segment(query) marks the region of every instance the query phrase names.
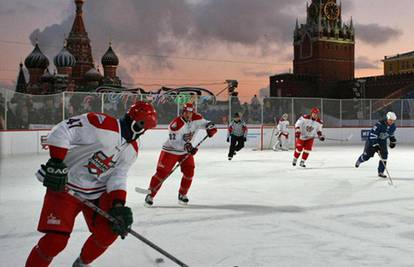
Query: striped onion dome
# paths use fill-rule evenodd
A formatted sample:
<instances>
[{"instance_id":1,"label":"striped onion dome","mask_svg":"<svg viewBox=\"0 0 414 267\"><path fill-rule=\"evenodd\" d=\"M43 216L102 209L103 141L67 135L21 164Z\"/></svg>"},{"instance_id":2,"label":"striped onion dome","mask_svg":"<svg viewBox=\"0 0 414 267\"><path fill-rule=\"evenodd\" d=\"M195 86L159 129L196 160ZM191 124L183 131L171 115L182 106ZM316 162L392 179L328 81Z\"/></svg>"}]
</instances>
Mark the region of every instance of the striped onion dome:
<instances>
[{"instance_id":1,"label":"striped onion dome","mask_svg":"<svg viewBox=\"0 0 414 267\"><path fill-rule=\"evenodd\" d=\"M35 68L46 69L49 65L49 61L47 57L42 53L37 43L36 44L34 50L27 56L25 60L25 64L26 68L30 69L31 68Z\"/></svg>"},{"instance_id":2,"label":"striped onion dome","mask_svg":"<svg viewBox=\"0 0 414 267\"><path fill-rule=\"evenodd\" d=\"M84 77L85 77L86 80L91 81L100 81L103 77L100 72L96 69L94 68L92 68L86 72Z\"/></svg>"},{"instance_id":3,"label":"striped onion dome","mask_svg":"<svg viewBox=\"0 0 414 267\"><path fill-rule=\"evenodd\" d=\"M56 67L74 67L76 63L76 59L75 58L66 48L66 46L61 49L61 50L54 58L54 63Z\"/></svg>"},{"instance_id":4,"label":"striped onion dome","mask_svg":"<svg viewBox=\"0 0 414 267\"><path fill-rule=\"evenodd\" d=\"M117 56L113 50L111 44L110 44L108 49L104 55L103 56L101 60L102 65L105 66L115 66L119 65L119 60Z\"/></svg>"}]
</instances>

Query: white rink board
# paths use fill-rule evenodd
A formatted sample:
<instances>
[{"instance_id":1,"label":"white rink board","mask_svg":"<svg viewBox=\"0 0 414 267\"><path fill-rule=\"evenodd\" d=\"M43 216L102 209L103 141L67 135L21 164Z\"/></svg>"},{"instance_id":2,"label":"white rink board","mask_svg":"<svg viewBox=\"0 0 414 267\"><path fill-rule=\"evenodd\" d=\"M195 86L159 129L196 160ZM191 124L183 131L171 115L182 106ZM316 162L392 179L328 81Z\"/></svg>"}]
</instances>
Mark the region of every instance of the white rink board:
<instances>
[{"instance_id":1,"label":"white rink board","mask_svg":"<svg viewBox=\"0 0 414 267\"><path fill-rule=\"evenodd\" d=\"M128 204L134 212L134 229L189 265L198 267L213 266L263 266L268 267L315 266L320 267L377 266L412 266L414 251L414 179L412 161L413 146L399 146L390 152L389 167L396 186L392 187L376 177L377 158L355 169L353 164L362 151L362 146L321 146L317 143L307 163L308 169L295 168L291 166L292 152L254 151L247 149L239 152L231 162L227 161L227 149L201 149L196 156L196 175L189 193L190 204L186 209L177 205L177 192L181 175L178 171L167 180L155 200L155 207L150 209L143 207L144 196L133 192L135 186L146 187L155 170L159 149L142 149L137 162L132 167L128 181ZM42 235L36 229L45 189L33 176L37 168L49 158L46 154L38 155L16 156L4 158L1 163L0 175L0 266L24 266L24 262L32 247ZM118 240L92 266L106 267L165 266L176 266L130 235L124 240ZM79 253L83 243L89 235L84 220L80 214L65 251L56 258L51 266L58 267L70 266ZM155 264L155 258L164 258L164 264Z\"/></svg>"},{"instance_id":2,"label":"white rink board","mask_svg":"<svg viewBox=\"0 0 414 267\"><path fill-rule=\"evenodd\" d=\"M40 141L41 136L47 135L48 131L4 131L0 133L0 156L40 153L45 153L46 151L42 149ZM322 142L317 141L318 145L357 145L362 144L361 137L361 128L328 128L323 129L324 135L331 138L340 139L346 138L352 135L351 141L347 142L330 141ZM161 149L162 144L166 139L169 132L164 128L148 131L145 135L141 137L140 147L147 149ZM215 148L224 148L230 145L226 142L227 130L225 127L220 127L218 133L212 138L206 140L202 147ZM262 132L259 126L250 126L247 140L246 147L255 149L260 147L261 137ZM399 144L414 144L414 128L398 128L396 135ZM205 132L200 130L193 143L197 142L204 137ZM294 132L291 128L290 139L291 146L294 147L292 139ZM269 128L262 133L271 134L272 130ZM363 129L370 129L368 128L362 128Z\"/></svg>"}]
</instances>

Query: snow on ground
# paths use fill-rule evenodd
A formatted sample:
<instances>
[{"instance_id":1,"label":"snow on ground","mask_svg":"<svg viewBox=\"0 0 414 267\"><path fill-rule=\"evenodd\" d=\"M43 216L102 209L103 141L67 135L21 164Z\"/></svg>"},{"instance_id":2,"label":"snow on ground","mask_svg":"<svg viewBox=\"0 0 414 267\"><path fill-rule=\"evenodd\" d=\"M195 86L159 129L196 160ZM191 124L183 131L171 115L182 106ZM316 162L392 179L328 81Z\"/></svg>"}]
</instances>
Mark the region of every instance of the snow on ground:
<instances>
[{"instance_id":1,"label":"snow on ground","mask_svg":"<svg viewBox=\"0 0 414 267\"><path fill-rule=\"evenodd\" d=\"M377 159L364 164L358 170L353 167L355 161L362 151L362 147L339 147L316 147L310 158L306 169L291 166L292 152L252 151L247 149L239 153L231 162L227 161L225 149L200 150L196 157L196 176L189 194L190 204L186 209L177 204L177 193L180 175L177 171L164 185L155 201L155 207L148 209L143 206L144 196L133 191L135 186L146 187L155 169L159 151L142 151L137 162L130 171L128 203L133 209L135 221L132 228L191 266L379 266L414 266L414 180L411 147L399 147L390 151L389 169L397 186L393 187L376 177ZM47 160L46 154L3 158L0 173L0 266L23 266L30 250L42 235L35 230L45 189L33 176L39 165ZM94 262L92 266L176 266L130 235L124 240L117 240L101 258ZM54 259L52 266L70 266L79 253L83 243L89 235L84 220L80 214L66 250ZM155 263L158 257L164 258L164 263Z\"/></svg>"}]
</instances>

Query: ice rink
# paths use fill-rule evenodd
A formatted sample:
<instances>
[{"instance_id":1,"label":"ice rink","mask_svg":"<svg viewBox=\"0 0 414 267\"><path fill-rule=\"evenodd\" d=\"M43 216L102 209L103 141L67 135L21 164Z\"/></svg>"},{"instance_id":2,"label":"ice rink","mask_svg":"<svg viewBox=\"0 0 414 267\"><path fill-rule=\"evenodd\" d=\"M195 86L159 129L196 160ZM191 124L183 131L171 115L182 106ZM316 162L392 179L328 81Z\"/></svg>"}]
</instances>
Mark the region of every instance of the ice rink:
<instances>
[{"instance_id":1,"label":"ice rink","mask_svg":"<svg viewBox=\"0 0 414 267\"><path fill-rule=\"evenodd\" d=\"M232 161L228 161L225 149L201 149L196 156L196 175L189 193L190 205L185 208L177 204L177 193L181 176L178 171L167 180L156 198L153 208L144 208L143 203L144 196L133 191L135 186L147 187L150 178L154 172L159 150L143 150L130 172L127 204L133 209L135 222L133 228L190 266L363 266L414 266L414 182L413 147L398 147L390 151L389 168L395 184L394 188L376 176L377 158L373 159L355 170L354 163L362 151L362 146L342 146L318 147L317 143L305 169L290 166L293 152L254 151L247 149L239 153ZM49 157L45 155L16 156L1 159L0 198L0 266L23 266L31 249L42 235L36 231L45 188L35 178L33 174ZM175 266L173 263L133 237L129 236L124 240L120 239L101 257L91 266ZM89 235L82 216L80 214L67 247L54 261L52 266L70 266L79 253L83 243ZM158 257L164 258L164 263L155 263Z\"/></svg>"}]
</instances>

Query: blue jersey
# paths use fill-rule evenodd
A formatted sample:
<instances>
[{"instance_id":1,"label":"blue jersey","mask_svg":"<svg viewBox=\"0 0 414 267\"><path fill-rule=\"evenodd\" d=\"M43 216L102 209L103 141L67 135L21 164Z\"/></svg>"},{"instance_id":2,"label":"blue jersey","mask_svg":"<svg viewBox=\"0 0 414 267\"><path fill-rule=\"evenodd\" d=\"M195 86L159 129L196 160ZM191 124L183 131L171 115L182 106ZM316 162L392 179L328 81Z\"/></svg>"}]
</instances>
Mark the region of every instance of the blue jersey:
<instances>
[{"instance_id":1,"label":"blue jersey","mask_svg":"<svg viewBox=\"0 0 414 267\"><path fill-rule=\"evenodd\" d=\"M388 138L390 138L392 142L395 142L395 136L394 136L396 129L395 123L390 126L387 124L386 120L382 120L377 122L370 132L369 139L368 139L371 144L385 143Z\"/></svg>"}]
</instances>

